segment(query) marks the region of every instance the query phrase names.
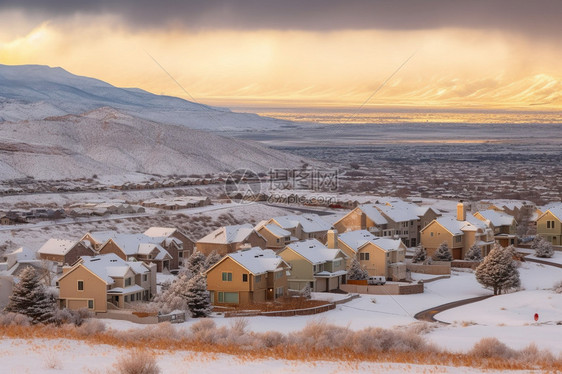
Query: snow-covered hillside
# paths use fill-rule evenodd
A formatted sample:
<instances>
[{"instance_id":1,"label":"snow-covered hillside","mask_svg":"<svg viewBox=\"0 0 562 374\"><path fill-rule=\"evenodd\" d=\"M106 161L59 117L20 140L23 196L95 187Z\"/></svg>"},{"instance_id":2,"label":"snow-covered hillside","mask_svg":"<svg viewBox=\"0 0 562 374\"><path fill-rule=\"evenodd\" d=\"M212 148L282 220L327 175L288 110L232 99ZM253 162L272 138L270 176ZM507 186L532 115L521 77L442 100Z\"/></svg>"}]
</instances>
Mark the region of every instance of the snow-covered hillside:
<instances>
[{"instance_id":1,"label":"snow-covered hillside","mask_svg":"<svg viewBox=\"0 0 562 374\"><path fill-rule=\"evenodd\" d=\"M52 116L45 119L1 123L0 128L0 179L9 179L33 175L37 179L54 179L88 177L95 175L123 175L139 173L164 175L227 172L240 168L248 168L258 172L271 168L298 167L301 163L301 157L289 155L258 144L224 137L208 132L175 125L168 125L144 120L111 108L104 107L79 115Z\"/></svg>"},{"instance_id":2,"label":"snow-covered hillside","mask_svg":"<svg viewBox=\"0 0 562 374\"><path fill-rule=\"evenodd\" d=\"M234 113L229 110L191 102L175 97L155 95L137 88L119 88L96 79L74 75L59 67L55 68L38 65L22 65L14 66L0 65L0 121L11 121L41 119L54 115L77 114L103 107L113 107L123 112L156 122L186 126L192 128L209 130L213 131L274 129L290 125L290 122L262 117L254 114Z\"/></svg>"}]
</instances>

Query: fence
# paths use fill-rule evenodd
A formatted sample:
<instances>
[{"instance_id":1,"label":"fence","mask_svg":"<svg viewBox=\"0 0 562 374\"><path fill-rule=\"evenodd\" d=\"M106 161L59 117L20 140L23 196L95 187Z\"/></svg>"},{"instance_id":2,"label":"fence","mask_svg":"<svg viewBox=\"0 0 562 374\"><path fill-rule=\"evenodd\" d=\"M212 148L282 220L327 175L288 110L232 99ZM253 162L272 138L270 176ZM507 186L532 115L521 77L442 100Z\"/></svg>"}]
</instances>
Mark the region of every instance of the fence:
<instances>
[{"instance_id":1,"label":"fence","mask_svg":"<svg viewBox=\"0 0 562 374\"><path fill-rule=\"evenodd\" d=\"M401 295L423 293L424 289L423 283L411 284L388 284L388 283L384 285L366 285L368 286L362 285L345 284L340 286L341 289L347 292L352 293L368 294L379 295Z\"/></svg>"},{"instance_id":2,"label":"fence","mask_svg":"<svg viewBox=\"0 0 562 374\"><path fill-rule=\"evenodd\" d=\"M442 275L449 275L451 272L451 263L447 262L435 262L432 264L420 264L407 262L407 270L413 272L425 274Z\"/></svg>"}]
</instances>

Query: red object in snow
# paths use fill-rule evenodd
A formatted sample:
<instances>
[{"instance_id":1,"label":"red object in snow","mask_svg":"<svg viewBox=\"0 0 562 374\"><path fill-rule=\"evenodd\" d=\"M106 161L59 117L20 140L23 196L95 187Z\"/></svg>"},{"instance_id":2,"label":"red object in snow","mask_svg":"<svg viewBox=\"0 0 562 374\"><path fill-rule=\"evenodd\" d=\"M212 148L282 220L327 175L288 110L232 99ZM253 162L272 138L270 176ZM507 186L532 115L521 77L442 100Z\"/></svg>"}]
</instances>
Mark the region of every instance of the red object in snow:
<instances>
[{"instance_id":1,"label":"red object in snow","mask_svg":"<svg viewBox=\"0 0 562 374\"><path fill-rule=\"evenodd\" d=\"M535 313L534 316L534 320L537 321L538 321L539 317L538 313Z\"/></svg>"}]
</instances>

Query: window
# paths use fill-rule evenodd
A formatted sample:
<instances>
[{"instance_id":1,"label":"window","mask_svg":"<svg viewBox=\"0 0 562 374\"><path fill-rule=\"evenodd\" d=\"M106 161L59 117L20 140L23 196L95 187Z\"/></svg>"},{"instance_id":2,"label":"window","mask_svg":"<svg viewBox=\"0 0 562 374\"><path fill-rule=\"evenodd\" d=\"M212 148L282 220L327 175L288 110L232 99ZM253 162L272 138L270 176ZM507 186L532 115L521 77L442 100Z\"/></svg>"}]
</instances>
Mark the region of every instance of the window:
<instances>
[{"instance_id":1,"label":"window","mask_svg":"<svg viewBox=\"0 0 562 374\"><path fill-rule=\"evenodd\" d=\"M222 275L222 281L228 281L228 282L232 281L232 273L230 272L223 272Z\"/></svg>"},{"instance_id":2,"label":"window","mask_svg":"<svg viewBox=\"0 0 562 374\"><path fill-rule=\"evenodd\" d=\"M550 229L554 229L555 227L555 221L547 221L547 228Z\"/></svg>"},{"instance_id":3,"label":"window","mask_svg":"<svg viewBox=\"0 0 562 374\"><path fill-rule=\"evenodd\" d=\"M183 251L179 251L178 253L178 257L181 258L185 257L184 256Z\"/></svg>"},{"instance_id":4,"label":"window","mask_svg":"<svg viewBox=\"0 0 562 374\"><path fill-rule=\"evenodd\" d=\"M279 272L275 272L274 275L274 279L276 279L276 280L282 277L283 275L283 271L277 271Z\"/></svg>"},{"instance_id":5,"label":"window","mask_svg":"<svg viewBox=\"0 0 562 374\"><path fill-rule=\"evenodd\" d=\"M461 236L455 236L455 242L457 243L461 242L462 238Z\"/></svg>"},{"instance_id":6,"label":"window","mask_svg":"<svg viewBox=\"0 0 562 374\"><path fill-rule=\"evenodd\" d=\"M146 274L143 275L143 280L144 282L148 281L148 275Z\"/></svg>"},{"instance_id":7,"label":"window","mask_svg":"<svg viewBox=\"0 0 562 374\"><path fill-rule=\"evenodd\" d=\"M238 304L239 302L239 296L237 292L218 292L218 302L221 303L231 303Z\"/></svg>"},{"instance_id":8,"label":"window","mask_svg":"<svg viewBox=\"0 0 562 374\"><path fill-rule=\"evenodd\" d=\"M88 309L93 309L94 307L94 300L88 300Z\"/></svg>"},{"instance_id":9,"label":"window","mask_svg":"<svg viewBox=\"0 0 562 374\"><path fill-rule=\"evenodd\" d=\"M280 241L279 237L278 239L277 237L276 242L279 243Z\"/></svg>"},{"instance_id":10,"label":"window","mask_svg":"<svg viewBox=\"0 0 562 374\"><path fill-rule=\"evenodd\" d=\"M125 287L130 286L131 286L131 278L126 278L125 281Z\"/></svg>"},{"instance_id":11,"label":"window","mask_svg":"<svg viewBox=\"0 0 562 374\"><path fill-rule=\"evenodd\" d=\"M261 275L257 275L256 277L255 275L255 283L260 283L261 281L261 277L262 279Z\"/></svg>"},{"instance_id":12,"label":"window","mask_svg":"<svg viewBox=\"0 0 562 374\"><path fill-rule=\"evenodd\" d=\"M430 237L433 237L434 236L434 232L430 232Z\"/></svg>"},{"instance_id":13,"label":"window","mask_svg":"<svg viewBox=\"0 0 562 374\"><path fill-rule=\"evenodd\" d=\"M80 280L79 282L78 280L77 288L79 291L83 291L84 289L84 282Z\"/></svg>"},{"instance_id":14,"label":"window","mask_svg":"<svg viewBox=\"0 0 562 374\"><path fill-rule=\"evenodd\" d=\"M341 259L337 259L333 261L333 266L335 267L339 267L340 263L341 263Z\"/></svg>"},{"instance_id":15,"label":"window","mask_svg":"<svg viewBox=\"0 0 562 374\"><path fill-rule=\"evenodd\" d=\"M131 297L131 302L134 302L135 300L135 294L131 294L130 299Z\"/></svg>"},{"instance_id":16,"label":"window","mask_svg":"<svg viewBox=\"0 0 562 374\"><path fill-rule=\"evenodd\" d=\"M248 274L242 274L242 281L244 282L248 282Z\"/></svg>"},{"instance_id":17,"label":"window","mask_svg":"<svg viewBox=\"0 0 562 374\"><path fill-rule=\"evenodd\" d=\"M129 302L129 296L125 296L124 298L124 302Z\"/></svg>"},{"instance_id":18,"label":"window","mask_svg":"<svg viewBox=\"0 0 562 374\"><path fill-rule=\"evenodd\" d=\"M275 298L278 298L283 296L284 294L284 288L282 287L278 287L277 289L276 287L275 294Z\"/></svg>"},{"instance_id":19,"label":"window","mask_svg":"<svg viewBox=\"0 0 562 374\"><path fill-rule=\"evenodd\" d=\"M363 253L360 253L360 261L369 261L370 258L370 254L367 252Z\"/></svg>"}]
</instances>

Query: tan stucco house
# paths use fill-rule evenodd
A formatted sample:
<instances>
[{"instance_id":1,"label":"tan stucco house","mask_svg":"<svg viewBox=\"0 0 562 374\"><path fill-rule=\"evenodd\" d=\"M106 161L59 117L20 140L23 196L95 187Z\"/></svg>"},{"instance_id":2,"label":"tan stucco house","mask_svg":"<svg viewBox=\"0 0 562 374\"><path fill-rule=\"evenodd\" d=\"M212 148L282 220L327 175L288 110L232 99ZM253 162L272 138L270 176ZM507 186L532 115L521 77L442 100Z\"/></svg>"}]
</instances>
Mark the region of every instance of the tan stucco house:
<instances>
[{"instance_id":1,"label":"tan stucco house","mask_svg":"<svg viewBox=\"0 0 562 374\"><path fill-rule=\"evenodd\" d=\"M132 302L147 301L156 293L156 266L152 264L148 265L142 262L128 262L123 260L115 254L108 254L96 256L82 256L74 266L63 268L63 273L58 280L59 294L59 302L61 308L77 309L86 308L96 312L105 312L109 309L121 309L128 308Z\"/></svg>"},{"instance_id":2,"label":"tan stucco house","mask_svg":"<svg viewBox=\"0 0 562 374\"><path fill-rule=\"evenodd\" d=\"M331 229L332 225L316 214L303 214L301 215L288 215L275 217L266 222L269 224L274 224L287 231L290 232L290 241L312 239L316 239L322 242L326 242L327 231Z\"/></svg>"},{"instance_id":3,"label":"tan stucco house","mask_svg":"<svg viewBox=\"0 0 562 374\"><path fill-rule=\"evenodd\" d=\"M517 223L514 217L502 211L489 209L491 210L484 210L474 213L474 217L475 217L487 223L494 233L494 238L498 243L504 247L511 245L517 245Z\"/></svg>"},{"instance_id":4,"label":"tan stucco house","mask_svg":"<svg viewBox=\"0 0 562 374\"><path fill-rule=\"evenodd\" d=\"M265 250L255 247L228 254L206 272L207 282L207 288L210 292L211 302L215 305L246 305L275 300L287 295L287 274L290 267L285 261L271 250Z\"/></svg>"},{"instance_id":5,"label":"tan stucco house","mask_svg":"<svg viewBox=\"0 0 562 374\"><path fill-rule=\"evenodd\" d=\"M431 257L440 245L445 242L451 250L453 259L464 259L466 253L472 245L477 244L481 249L483 255L487 255L494 243L494 234L492 229L486 223L469 214L467 216L466 207L462 202L457 205L457 216L442 216L434 220L421 230L421 245L427 251L427 255Z\"/></svg>"},{"instance_id":6,"label":"tan stucco house","mask_svg":"<svg viewBox=\"0 0 562 374\"><path fill-rule=\"evenodd\" d=\"M61 265L72 265L82 256L90 256L96 254L90 242L86 241L77 241L51 238L41 246L37 253L40 259L47 260L59 263Z\"/></svg>"},{"instance_id":7,"label":"tan stucco house","mask_svg":"<svg viewBox=\"0 0 562 374\"><path fill-rule=\"evenodd\" d=\"M251 224L244 224L240 225L236 225L224 226L217 229L196 242L196 249L207 256L213 251L215 251L222 256L235 252L243 248L248 248L255 247L266 248L266 239L256 232Z\"/></svg>"},{"instance_id":8,"label":"tan stucco house","mask_svg":"<svg viewBox=\"0 0 562 374\"><path fill-rule=\"evenodd\" d=\"M287 244L299 240L292 236L290 231L284 229L277 225L273 223L269 223L265 220L256 225L254 229L256 232L266 240L266 248L275 249L280 249L284 248Z\"/></svg>"},{"instance_id":9,"label":"tan stucco house","mask_svg":"<svg viewBox=\"0 0 562 374\"><path fill-rule=\"evenodd\" d=\"M365 230L358 230L356 231L351 231L338 235L336 231L329 231L327 245L330 248L339 248L348 256L347 267L349 269L352 258L357 258L362 268L366 270L370 276L384 276L388 279L396 281L401 280L406 278L406 266L405 261L406 245L399 239L384 238L378 237Z\"/></svg>"},{"instance_id":10,"label":"tan stucco house","mask_svg":"<svg viewBox=\"0 0 562 374\"><path fill-rule=\"evenodd\" d=\"M195 245L194 240L178 229L173 227L152 227L143 232L147 237L158 238L161 240L160 244L167 250L171 257L170 266L171 269L178 269L183 263L193 252Z\"/></svg>"},{"instance_id":11,"label":"tan stucco house","mask_svg":"<svg viewBox=\"0 0 562 374\"><path fill-rule=\"evenodd\" d=\"M308 286L315 292L324 292L337 289L346 282L346 277L347 273L346 269L347 255L341 250L327 247L316 239L309 239L307 240L291 243L278 253L291 267L290 275L288 280L289 288L295 290L300 290Z\"/></svg>"}]
</instances>

